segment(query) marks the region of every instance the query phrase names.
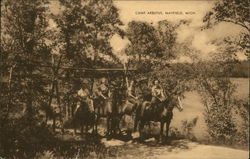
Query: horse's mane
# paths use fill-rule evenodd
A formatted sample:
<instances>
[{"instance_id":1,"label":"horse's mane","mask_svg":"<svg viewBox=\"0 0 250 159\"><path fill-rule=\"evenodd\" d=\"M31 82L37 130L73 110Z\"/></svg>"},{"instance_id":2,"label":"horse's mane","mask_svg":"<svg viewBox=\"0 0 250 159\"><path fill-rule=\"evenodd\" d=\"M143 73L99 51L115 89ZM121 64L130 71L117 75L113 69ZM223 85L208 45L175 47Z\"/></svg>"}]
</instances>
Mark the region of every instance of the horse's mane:
<instances>
[{"instance_id":1,"label":"horse's mane","mask_svg":"<svg viewBox=\"0 0 250 159\"><path fill-rule=\"evenodd\" d=\"M163 103L166 108L170 111L172 111L172 108L173 110L175 103L176 105L176 97L172 95L173 96L169 95L168 95Z\"/></svg>"}]
</instances>

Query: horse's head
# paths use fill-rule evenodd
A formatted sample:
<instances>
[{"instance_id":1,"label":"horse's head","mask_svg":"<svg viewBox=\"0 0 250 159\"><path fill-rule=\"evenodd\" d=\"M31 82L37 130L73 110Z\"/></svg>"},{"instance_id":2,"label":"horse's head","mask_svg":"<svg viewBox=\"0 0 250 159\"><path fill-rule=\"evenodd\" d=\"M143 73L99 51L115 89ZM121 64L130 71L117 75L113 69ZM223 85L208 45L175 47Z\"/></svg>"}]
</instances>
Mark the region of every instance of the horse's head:
<instances>
[{"instance_id":1,"label":"horse's head","mask_svg":"<svg viewBox=\"0 0 250 159\"><path fill-rule=\"evenodd\" d=\"M167 109L173 109L175 107L180 111L184 110L183 109L183 106L181 101L179 97L180 96L170 96L172 97L168 97L164 102L167 102L163 105L167 105Z\"/></svg>"},{"instance_id":2,"label":"horse's head","mask_svg":"<svg viewBox=\"0 0 250 159\"><path fill-rule=\"evenodd\" d=\"M176 101L175 104L176 102L175 107L177 107L177 109L181 112L183 110L183 106L179 96L178 96L176 97L175 98Z\"/></svg>"}]
</instances>

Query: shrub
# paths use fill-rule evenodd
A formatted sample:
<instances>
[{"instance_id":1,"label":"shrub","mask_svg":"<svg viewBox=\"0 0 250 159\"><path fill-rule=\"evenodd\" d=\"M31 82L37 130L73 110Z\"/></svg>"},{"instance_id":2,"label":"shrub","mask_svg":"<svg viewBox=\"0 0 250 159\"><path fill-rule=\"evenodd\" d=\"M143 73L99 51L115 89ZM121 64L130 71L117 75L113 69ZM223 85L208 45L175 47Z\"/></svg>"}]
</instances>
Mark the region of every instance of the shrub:
<instances>
[{"instance_id":1,"label":"shrub","mask_svg":"<svg viewBox=\"0 0 250 159\"><path fill-rule=\"evenodd\" d=\"M35 119L30 121L30 119L25 116L22 117L17 119L9 119L4 123L6 124L1 124L0 131L0 141L1 139L0 152L2 157L12 158L16 157L17 158L31 158L36 154L34 153L39 152L42 150L51 148L51 147L55 141L55 139L53 135L49 129L44 125L43 124L39 124Z\"/></svg>"},{"instance_id":2,"label":"shrub","mask_svg":"<svg viewBox=\"0 0 250 159\"><path fill-rule=\"evenodd\" d=\"M194 130L192 129L196 126L198 119L198 117L197 117L193 118L193 119L189 121L187 120L183 120L182 123L182 132L184 137L185 135L185 138L187 138L193 141L196 141L197 140L192 131Z\"/></svg>"}]
</instances>

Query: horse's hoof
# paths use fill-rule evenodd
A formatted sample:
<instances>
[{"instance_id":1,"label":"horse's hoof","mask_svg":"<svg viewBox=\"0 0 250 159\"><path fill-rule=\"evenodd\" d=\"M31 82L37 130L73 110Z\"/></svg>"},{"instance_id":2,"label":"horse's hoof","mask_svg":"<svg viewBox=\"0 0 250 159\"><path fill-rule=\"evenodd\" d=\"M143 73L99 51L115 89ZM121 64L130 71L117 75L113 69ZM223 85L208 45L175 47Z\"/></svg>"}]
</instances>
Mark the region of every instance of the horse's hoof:
<instances>
[{"instance_id":1,"label":"horse's hoof","mask_svg":"<svg viewBox=\"0 0 250 159\"><path fill-rule=\"evenodd\" d=\"M108 137L107 135L107 140L111 140L112 138L110 134Z\"/></svg>"},{"instance_id":2,"label":"horse's hoof","mask_svg":"<svg viewBox=\"0 0 250 159\"><path fill-rule=\"evenodd\" d=\"M144 139L140 137L139 137L137 141L140 143L145 143Z\"/></svg>"},{"instance_id":3,"label":"horse's hoof","mask_svg":"<svg viewBox=\"0 0 250 159\"><path fill-rule=\"evenodd\" d=\"M171 141L169 140L165 140L164 143L166 145L171 145Z\"/></svg>"},{"instance_id":4,"label":"horse's hoof","mask_svg":"<svg viewBox=\"0 0 250 159\"><path fill-rule=\"evenodd\" d=\"M159 136L158 141L159 144L164 144L164 141L161 136L160 138Z\"/></svg>"}]
</instances>

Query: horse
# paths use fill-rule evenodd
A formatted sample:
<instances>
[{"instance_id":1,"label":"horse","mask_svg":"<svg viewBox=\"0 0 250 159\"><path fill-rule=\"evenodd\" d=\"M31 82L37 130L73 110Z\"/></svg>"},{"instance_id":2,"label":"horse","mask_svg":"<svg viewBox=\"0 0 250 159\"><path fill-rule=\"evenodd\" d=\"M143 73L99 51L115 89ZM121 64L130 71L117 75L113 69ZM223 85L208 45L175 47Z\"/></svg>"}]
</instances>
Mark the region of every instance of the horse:
<instances>
[{"instance_id":1,"label":"horse","mask_svg":"<svg viewBox=\"0 0 250 159\"><path fill-rule=\"evenodd\" d=\"M83 136L83 129L85 125L85 133L88 133L89 127L91 127L93 128L92 132L93 134L96 130L96 123L97 117L94 111L93 104L90 98L85 99L87 100L81 100L81 101L77 103L77 106L75 110L74 109L73 118L74 132L76 135L76 130L79 125L80 125L81 136L82 134Z\"/></svg>"},{"instance_id":2,"label":"horse","mask_svg":"<svg viewBox=\"0 0 250 159\"><path fill-rule=\"evenodd\" d=\"M93 101L95 114L97 115L97 123L100 121L100 117L101 118L103 117L107 119L107 127L106 136L110 135L112 130L112 124L113 108L114 110L113 105L113 97L111 92L111 96L106 99L95 98ZM96 125L96 133L98 133L97 130L97 124Z\"/></svg>"},{"instance_id":3,"label":"horse","mask_svg":"<svg viewBox=\"0 0 250 159\"><path fill-rule=\"evenodd\" d=\"M123 94L124 96L123 89L118 86L114 86L110 88L110 95L108 99L102 100L98 99L98 98L94 100L94 105L95 111L98 117L98 121L97 119L98 122L100 118L103 117L107 118L107 129L106 136L111 137L120 133L121 133L121 130L119 126L120 124L121 119L125 113L124 104L122 98Z\"/></svg>"},{"instance_id":4,"label":"horse","mask_svg":"<svg viewBox=\"0 0 250 159\"><path fill-rule=\"evenodd\" d=\"M139 122L139 128L140 140L142 140L142 131L145 125L146 124L147 124L151 121L160 122L160 136L159 141L162 142L163 137L163 133L164 125L166 125L166 131L165 142L166 142L168 138L168 134L170 123L173 117L173 111L174 107L178 108L179 111L182 111L183 109L180 99L176 96L172 96L167 98L159 104L156 108L152 108L151 102L149 101L144 101L141 106L140 111L139 109L136 113L136 120L139 120L136 122L135 120L135 129L137 126L137 122Z\"/></svg>"}]
</instances>

